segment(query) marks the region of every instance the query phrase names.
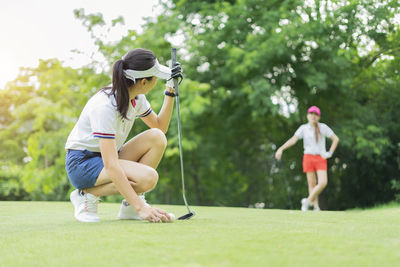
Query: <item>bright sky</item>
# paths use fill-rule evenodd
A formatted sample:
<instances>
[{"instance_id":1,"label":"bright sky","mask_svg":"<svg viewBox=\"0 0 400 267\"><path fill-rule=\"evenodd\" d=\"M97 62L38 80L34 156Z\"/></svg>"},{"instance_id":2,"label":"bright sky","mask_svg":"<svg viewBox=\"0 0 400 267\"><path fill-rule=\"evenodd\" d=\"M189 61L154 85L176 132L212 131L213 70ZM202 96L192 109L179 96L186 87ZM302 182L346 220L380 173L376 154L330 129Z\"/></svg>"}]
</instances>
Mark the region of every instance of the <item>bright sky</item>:
<instances>
[{"instance_id":1,"label":"bright sky","mask_svg":"<svg viewBox=\"0 0 400 267\"><path fill-rule=\"evenodd\" d=\"M6 83L16 78L20 67L36 67L40 59L57 58L65 62L67 66L78 67L89 63L89 54L95 52L95 48L89 34L81 22L74 18L73 9L85 8L85 13L102 13L106 22L123 15L125 21L125 25L110 35L110 40L117 40L129 29L141 30L144 17L155 17L159 11L158 0L30 0L0 0L0 88L4 88ZM86 55L78 55L70 51L74 49L83 51Z\"/></svg>"}]
</instances>

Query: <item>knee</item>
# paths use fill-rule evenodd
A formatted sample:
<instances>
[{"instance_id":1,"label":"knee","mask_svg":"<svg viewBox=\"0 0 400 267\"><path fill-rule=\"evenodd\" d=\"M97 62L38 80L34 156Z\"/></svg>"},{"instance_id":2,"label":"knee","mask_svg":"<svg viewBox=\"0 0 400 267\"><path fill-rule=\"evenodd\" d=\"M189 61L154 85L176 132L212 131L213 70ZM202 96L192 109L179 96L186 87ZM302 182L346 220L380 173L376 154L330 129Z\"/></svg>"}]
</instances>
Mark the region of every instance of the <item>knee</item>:
<instances>
[{"instance_id":1,"label":"knee","mask_svg":"<svg viewBox=\"0 0 400 267\"><path fill-rule=\"evenodd\" d=\"M321 187L324 188L326 187L328 183L327 180L323 180L325 181L321 181L320 184Z\"/></svg>"},{"instance_id":2,"label":"knee","mask_svg":"<svg viewBox=\"0 0 400 267\"><path fill-rule=\"evenodd\" d=\"M155 169L151 168L149 168L149 170L146 176L146 178L143 184L144 190L142 191L146 192L151 190L155 188L158 182L159 177L158 173Z\"/></svg>"},{"instance_id":3,"label":"knee","mask_svg":"<svg viewBox=\"0 0 400 267\"><path fill-rule=\"evenodd\" d=\"M148 167L146 170L141 173L140 178L135 181L129 181L130 185L135 191L137 193L144 193L150 191L156 187L159 178L158 173L154 168Z\"/></svg>"},{"instance_id":4,"label":"knee","mask_svg":"<svg viewBox=\"0 0 400 267\"><path fill-rule=\"evenodd\" d=\"M153 144L161 147L164 148L167 146L167 139L165 135L160 129L156 128L151 128L153 129L147 130L149 131L149 135L151 139L152 143Z\"/></svg>"}]
</instances>

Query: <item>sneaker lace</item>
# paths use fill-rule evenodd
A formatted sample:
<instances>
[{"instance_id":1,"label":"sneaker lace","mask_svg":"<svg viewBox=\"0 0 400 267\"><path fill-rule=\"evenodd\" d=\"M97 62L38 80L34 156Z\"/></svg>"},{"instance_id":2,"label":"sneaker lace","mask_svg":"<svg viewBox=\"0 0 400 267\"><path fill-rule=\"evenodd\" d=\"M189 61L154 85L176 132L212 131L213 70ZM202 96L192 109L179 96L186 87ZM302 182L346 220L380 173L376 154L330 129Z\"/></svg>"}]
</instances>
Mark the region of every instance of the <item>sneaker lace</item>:
<instances>
[{"instance_id":1,"label":"sneaker lace","mask_svg":"<svg viewBox=\"0 0 400 267\"><path fill-rule=\"evenodd\" d=\"M98 208L98 204L100 200L100 197L86 197L86 199L85 204L87 212L93 213L97 213Z\"/></svg>"}]
</instances>

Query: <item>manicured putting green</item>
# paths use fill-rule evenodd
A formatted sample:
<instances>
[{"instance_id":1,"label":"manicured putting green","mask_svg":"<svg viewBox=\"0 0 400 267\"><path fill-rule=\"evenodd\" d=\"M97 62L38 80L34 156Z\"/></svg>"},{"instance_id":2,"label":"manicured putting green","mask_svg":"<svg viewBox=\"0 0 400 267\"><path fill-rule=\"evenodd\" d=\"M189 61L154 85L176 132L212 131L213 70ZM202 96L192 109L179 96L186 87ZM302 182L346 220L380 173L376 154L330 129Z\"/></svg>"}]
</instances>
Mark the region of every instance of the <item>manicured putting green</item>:
<instances>
[{"instance_id":1,"label":"manicured putting green","mask_svg":"<svg viewBox=\"0 0 400 267\"><path fill-rule=\"evenodd\" d=\"M336 212L307 212L283 210L265 210L241 208L206 207L192 207L197 214L192 220L171 223L155 224L139 221L120 221L116 219L120 204L108 203L99 203L100 224L84 224L76 222L73 217L72 205L67 202L0 202L0 266L188 266L358 266L399 266L400 258L400 206L393 205L377 209ZM179 217L187 212L184 206L157 205Z\"/></svg>"}]
</instances>

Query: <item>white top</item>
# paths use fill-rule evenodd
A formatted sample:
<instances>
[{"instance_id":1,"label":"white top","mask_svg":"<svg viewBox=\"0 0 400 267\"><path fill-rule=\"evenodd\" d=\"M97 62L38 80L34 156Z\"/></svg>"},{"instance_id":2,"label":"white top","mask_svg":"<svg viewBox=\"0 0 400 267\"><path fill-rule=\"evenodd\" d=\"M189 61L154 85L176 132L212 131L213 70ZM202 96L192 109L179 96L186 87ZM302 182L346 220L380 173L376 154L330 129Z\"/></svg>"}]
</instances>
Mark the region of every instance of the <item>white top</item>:
<instances>
[{"instance_id":1,"label":"white top","mask_svg":"<svg viewBox=\"0 0 400 267\"><path fill-rule=\"evenodd\" d=\"M322 153L326 152L325 141L325 137L331 138L335 133L327 125L323 123L318 123L319 128L320 130L320 134L318 139L318 143L316 142L315 137L315 128L309 123L300 126L294 135L298 137L299 139L303 139L304 147L304 154L322 155Z\"/></svg>"},{"instance_id":2,"label":"white top","mask_svg":"<svg viewBox=\"0 0 400 267\"><path fill-rule=\"evenodd\" d=\"M78 120L70 134L65 145L65 149L84 150L88 150L94 152L100 152L99 143L99 138L107 138L116 140L116 149L119 150L125 142L134 123L136 117L144 117L150 114L152 111L151 107L145 96L141 94L131 101L127 114L127 119L123 119L117 109L116 101L114 95L108 96L105 92L109 93L112 89L106 89L106 91L100 91L90 98L86 104Z\"/></svg>"}]
</instances>

